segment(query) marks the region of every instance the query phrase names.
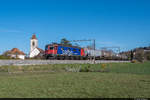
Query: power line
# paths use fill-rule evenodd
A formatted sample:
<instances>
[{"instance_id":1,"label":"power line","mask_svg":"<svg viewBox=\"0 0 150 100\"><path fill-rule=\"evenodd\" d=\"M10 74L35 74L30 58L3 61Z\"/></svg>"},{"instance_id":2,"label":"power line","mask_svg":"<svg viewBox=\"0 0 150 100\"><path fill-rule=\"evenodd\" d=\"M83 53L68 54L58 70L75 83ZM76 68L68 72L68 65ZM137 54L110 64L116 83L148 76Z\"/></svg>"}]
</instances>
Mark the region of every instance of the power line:
<instances>
[{"instance_id":1,"label":"power line","mask_svg":"<svg viewBox=\"0 0 150 100\"><path fill-rule=\"evenodd\" d=\"M120 47L118 46L112 46L110 47L101 47L101 49L113 48L117 48L120 54Z\"/></svg>"},{"instance_id":2,"label":"power line","mask_svg":"<svg viewBox=\"0 0 150 100\"><path fill-rule=\"evenodd\" d=\"M82 42L89 41L93 41L93 45L95 45L93 47L95 53L95 51L96 46L95 43L95 39L86 39L88 40L84 39L85 40L73 40L68 42ZM94 52L94 65L95 63L95 54Z\"/></svg>"},{"instance_id":3,"label":"power line","mask_svg":"<svg viewBox=\"0 0 150 100\"><path fill-rule=\"evenodd\" d=\"M96 39L91 39L85 40L87 39L83 40L72 40L68 42L81 42L88 41L92 41Z\"/></svg>"}]
</instances>

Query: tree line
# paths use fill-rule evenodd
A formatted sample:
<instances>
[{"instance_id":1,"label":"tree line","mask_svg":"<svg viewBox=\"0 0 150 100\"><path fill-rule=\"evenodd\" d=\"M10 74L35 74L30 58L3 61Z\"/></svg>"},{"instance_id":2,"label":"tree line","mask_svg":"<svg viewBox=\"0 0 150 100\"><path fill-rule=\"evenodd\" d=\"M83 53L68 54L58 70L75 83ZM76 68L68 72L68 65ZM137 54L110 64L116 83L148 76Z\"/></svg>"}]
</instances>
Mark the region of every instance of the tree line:
<instances>
[{"instance_id":1,"label":"tree line","mask_svg":"<svg viewBox=\"0 0 150 100\"><path fill-rule=\"evenodd\" d=\"M150 61L150 46L146 46L148 47L141 47L135 48L129 51L122 52L119 54L124 54L125 55L131 60L137 60L141 62L149 60L147 61Z\"/></svg>"}]
</instances>

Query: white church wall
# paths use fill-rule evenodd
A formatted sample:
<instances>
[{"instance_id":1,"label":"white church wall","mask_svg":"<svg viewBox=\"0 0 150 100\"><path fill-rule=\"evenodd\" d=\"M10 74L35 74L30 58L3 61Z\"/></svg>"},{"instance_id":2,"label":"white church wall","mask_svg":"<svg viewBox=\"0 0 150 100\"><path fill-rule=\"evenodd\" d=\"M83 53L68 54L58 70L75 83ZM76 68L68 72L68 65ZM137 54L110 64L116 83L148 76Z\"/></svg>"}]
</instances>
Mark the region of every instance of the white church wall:
<instances>
[{"instance_id":1,"label":"white church wall","mask_svg":"<svg viewBox=\"0 0 150 100\"><path fill-rule=\"evenodd\" d=\"M32 37L30 41L30 52L29 57L32 58L33 58L40 54L40 50L38 48L38 38L37 40L36 35L32 35Z\"/></svg>"},{"instance_id":2,"label":"white church wall","mask_svg":"<svg viewBox=\"0 0 150 100\"><path fill-rule=\"evenodd\" d=\"M38 47L38 40L36 39L31 39L30 44L30 52L34 50L34 49ZM34 44L34 45L33 46L33 44Z\"/></svg>"},{"instance_id":3,"label":"white church wall","mask_svg":"<svg viewBox=\"0 0 150 100\"><path fill-rule=\"evenodd\" d=\"M18 59L19 58L23 60L25 59L25 55L18 55Z\"/></svg>"},{"instance_id":4,"label":"white church wall","mask_svg":"<svg viewBox=\"0 0 150 100\"><path fill-rule=\"evenodd\" d=\"M11 56L10 54L11 58L17 58L25 60L23 59L25 59L25 55L17 55L11 54Z\"/></svg>"},{"instance_id":5,"label":"white church wall","mask_svg":"<svg viewBox=\"0 0 150 100\"><path fill-rule=\"evenodd\" d=\"M35 49L30 52L30 58L32 58L38 55L40 52L36 47Z\"/></svg>"},{"instance_id":6,"label":"white church wall","mask_svg":"<svg viewBox=\"0 0 150 100\"><path fill-rule=\"evenodd\" d=\"M12 58L16 58L16 55L12 54L9 56Z\"/></svg>"}]
</instances>

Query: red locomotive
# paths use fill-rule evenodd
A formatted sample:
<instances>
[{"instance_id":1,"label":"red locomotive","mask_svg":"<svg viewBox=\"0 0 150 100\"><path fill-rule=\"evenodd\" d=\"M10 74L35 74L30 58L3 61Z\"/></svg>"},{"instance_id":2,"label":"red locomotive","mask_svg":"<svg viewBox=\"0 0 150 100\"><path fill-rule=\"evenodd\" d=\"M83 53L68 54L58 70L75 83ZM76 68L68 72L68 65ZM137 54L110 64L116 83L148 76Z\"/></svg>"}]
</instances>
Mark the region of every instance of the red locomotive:
<instances>
[{"instance_id":1,"label":"red locomotive","mask_svg":"<svg viewBox=\"0 0 150 100\"><path fill-rule=\"evenodd\" d=\"M87 55L85 53L83 48L75 46L68 46L60 44L49 44L45 46L45 58L48 59L63 59L61 60L66 59L70 60L69 59L75 60L86 59L87 57Z\"/></svg>"}]
</instances>

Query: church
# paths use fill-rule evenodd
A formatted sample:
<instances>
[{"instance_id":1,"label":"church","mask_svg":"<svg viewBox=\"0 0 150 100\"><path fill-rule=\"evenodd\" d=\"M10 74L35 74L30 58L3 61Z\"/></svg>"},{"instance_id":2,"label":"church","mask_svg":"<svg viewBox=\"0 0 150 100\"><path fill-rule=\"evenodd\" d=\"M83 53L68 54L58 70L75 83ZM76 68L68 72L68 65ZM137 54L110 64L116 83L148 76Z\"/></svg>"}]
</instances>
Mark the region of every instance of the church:
<instances>
[{"instance_id":1,"label":"church","mask_svg":"<svg viewBox=\"0 0 150 100\"><path fill-rule=\"evenodd\" d=\"M42 58L44 54L44 50L43 50L39 48L38 47L38 40L35 34L33 34L30 41L30 49L29 58Z\"/></svg>"}]
</instances>

